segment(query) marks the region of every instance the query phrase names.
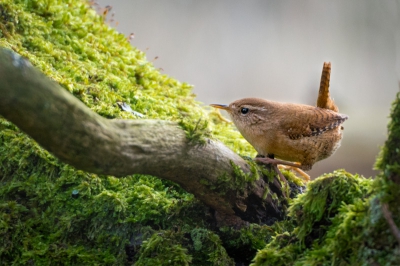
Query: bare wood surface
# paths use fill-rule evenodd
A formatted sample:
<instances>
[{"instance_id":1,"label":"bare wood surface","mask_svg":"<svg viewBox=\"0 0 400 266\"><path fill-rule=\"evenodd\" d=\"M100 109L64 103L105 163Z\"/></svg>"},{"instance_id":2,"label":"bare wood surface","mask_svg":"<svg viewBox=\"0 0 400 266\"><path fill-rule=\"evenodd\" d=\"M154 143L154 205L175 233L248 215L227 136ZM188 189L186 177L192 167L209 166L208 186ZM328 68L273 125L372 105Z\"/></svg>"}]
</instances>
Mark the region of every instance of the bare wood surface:
<instances>
[{"instance_id":1,"label":"bare wood surface","mask_svg":"<svg viewBox=\"0 0 400 266\"><path fill-rule=\"evenodd\" d=\"M333 110L334 111L338 113L339 109L336 105L333 100L330 96L329 90L330 84L331 64L330 62L324 62L323 69L322 71L320 84L319 93L317 101L317 107Z\"/></svg>"},{"instance_id":2,"label":"bare wood surface","mask_svg":"<svg viewBox=\"0 0 400 266\"><path fill-rule=\"evenodd\" d=\"M187 139L183 130L174 122L155 120L112 120L104 118L95 113L67 91L35 69L29 62L9 50L0 49L0 115L12 122L29 135L42 146L61 160L81 170L99 174L113 175L120 177L133 174L147 174L170 180L179 184L187 191L194 194L197 198L218 212L228 224L242 226L246 221L257 222L256 220L268 219L268 210L275 208L271 197L263 199L266 183L261 177L254 185L249 184L242 192L227 189L225 193L219 193L200 181L205 179L211 184L216 183L219 177L223 175L233 178L234 174L231 162L239 166L244 173L250 173L250 168L246 161L219 142L208 140L205 145L193 145Z\"/></svg>"}]
</instances>

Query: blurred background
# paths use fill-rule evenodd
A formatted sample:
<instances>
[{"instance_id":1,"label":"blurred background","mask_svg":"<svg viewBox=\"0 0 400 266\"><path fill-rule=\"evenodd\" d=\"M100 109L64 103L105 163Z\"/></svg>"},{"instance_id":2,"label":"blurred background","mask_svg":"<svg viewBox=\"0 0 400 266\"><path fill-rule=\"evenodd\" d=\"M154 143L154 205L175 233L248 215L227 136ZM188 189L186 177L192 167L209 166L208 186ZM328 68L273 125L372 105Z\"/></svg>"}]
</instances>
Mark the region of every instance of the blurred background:
<instances>
[{"instance_id":1,"label":"blurred background","mask_svg":"<svg viewBox=\"0 0 400 266\"><path fill-rule=\"evenodd\" d=\"M116 22L109 23L127 36L133 33L132 45L146 52L148 60L163 72L179 80L193 85L197 99L205 104L216 103L227 104L239 98L256 97L279 101L315 105L323 62L332 61L331 93L341 112L350 116L344 125L344 137L341 148L331 157L316 164L310 174L312 178L339 168L368 177L377 174L372 168L377 155L387 136L387 126L391 103L399 90L400 70L400 0L341 0L337 1L325 0L250 0L246 1L236 0L169 0L98 0L98 4L103 7L111 4Z\"/></svg>"}]
</instances>

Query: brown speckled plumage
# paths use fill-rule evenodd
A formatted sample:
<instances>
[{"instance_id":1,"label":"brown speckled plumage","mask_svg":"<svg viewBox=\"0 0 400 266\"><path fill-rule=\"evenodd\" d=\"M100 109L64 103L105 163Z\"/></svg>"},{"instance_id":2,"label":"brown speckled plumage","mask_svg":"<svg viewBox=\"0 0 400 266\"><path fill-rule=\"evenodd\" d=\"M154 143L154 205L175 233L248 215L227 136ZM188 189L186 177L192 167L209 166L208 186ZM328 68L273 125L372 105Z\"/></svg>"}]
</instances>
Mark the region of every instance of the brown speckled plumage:
<instances>
[{"instance_id":1,"label":"brown speckled plumage","mask_svg":"<svg viewBox=\"0 0 400 266\"><path fill-rule=\"evenodd\" d=\"M342 137L342 124L349 116L326 109L307 105L277 102L256 98L244 98L231 103L229 106L215 105L212 106L224 109L228 112L237 128L250 144L256 149L259 154L264 156L273 155L280 159L288 161L301 163L300 167L304 170L310 170L314 163L328 157L334 153L340 145ZM247 113L243 114L243 108L247 109Z\"/></svg>"}]
</instances>

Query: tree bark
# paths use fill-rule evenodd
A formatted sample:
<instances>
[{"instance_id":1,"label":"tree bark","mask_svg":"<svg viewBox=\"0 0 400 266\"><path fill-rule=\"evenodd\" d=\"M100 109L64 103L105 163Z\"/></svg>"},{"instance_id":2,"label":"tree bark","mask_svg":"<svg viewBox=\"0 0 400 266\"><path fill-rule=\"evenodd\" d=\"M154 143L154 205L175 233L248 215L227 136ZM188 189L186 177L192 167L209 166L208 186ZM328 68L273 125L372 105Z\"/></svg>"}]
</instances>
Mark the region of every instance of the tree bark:
<instances>
[{"instance_id":1,"label":"tree bark","mask_svg":"<svg viewBox=\"0 0 400 266\"><path fill-rule=\"evenodd\" d=\"M246 182L246 187L240 190L226 188L222 194L211 187L219 182L220 177L236 178L232 163L238 166L246 174L251 174L250 167L246 161L218 141L209 140L203 145L193 144L187 140L185 133L175 122L155 120L112 120L103 118L91 110L71 94L38 71L26 60L10 50L0 49L0 114L13 123L62 161L71 165L78 169L94 173L121 177L133 174L147 174L174 181L207 205L216 211L224 224L241 226L247 222L266 222L270 216L280 214L269 194L264 200L263 195L268 185L261 177L252 184ZM276 189L280 186L275 182Z\"/></svg>"}]
</instances>

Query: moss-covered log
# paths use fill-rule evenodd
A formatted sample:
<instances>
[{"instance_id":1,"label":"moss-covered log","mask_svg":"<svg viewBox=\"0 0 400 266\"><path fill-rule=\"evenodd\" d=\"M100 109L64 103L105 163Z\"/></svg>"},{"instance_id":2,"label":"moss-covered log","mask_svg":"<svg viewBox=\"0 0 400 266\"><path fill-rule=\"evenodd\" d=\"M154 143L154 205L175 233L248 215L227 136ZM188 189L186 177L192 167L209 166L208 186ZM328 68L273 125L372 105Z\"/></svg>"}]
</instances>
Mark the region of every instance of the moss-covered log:
<instances>
[{"instance_id":1,"label":"moss-covered log","mask_svg":"<svg viewBox=\"0 0 400 266\"><path fill-rule=\"evenodd\" d=\"M8 50L0 49L0 114L15 124L62 161L82 170L103 175L124 176L134 174L148 174L176 182L207 205L217 211L217 217L222 224L242 226L244 222L265 222L272 217L276 217L275 204L270 195L264 195L269 186L258 174L253 164L253 170L246 161L218 141L207 140L203 143L197 143L188 139L183 129L175 122L156 120L130 120L106 119L93 112L75 97L39 72L26 59ZM238 187L229 182L235 179L242 179Z\"/></svg>"}]
</instances>

